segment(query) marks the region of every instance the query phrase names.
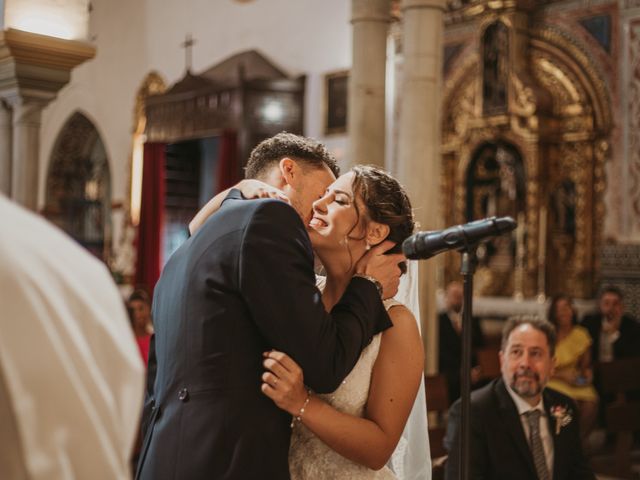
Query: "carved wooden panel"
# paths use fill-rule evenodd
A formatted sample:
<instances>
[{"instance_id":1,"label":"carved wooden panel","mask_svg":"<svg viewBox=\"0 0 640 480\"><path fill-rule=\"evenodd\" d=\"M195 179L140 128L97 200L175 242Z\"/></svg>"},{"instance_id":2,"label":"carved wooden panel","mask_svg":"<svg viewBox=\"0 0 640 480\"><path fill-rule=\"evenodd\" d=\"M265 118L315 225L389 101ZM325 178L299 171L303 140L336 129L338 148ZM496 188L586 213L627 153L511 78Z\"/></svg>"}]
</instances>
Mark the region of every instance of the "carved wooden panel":
<instances>
[{"instance_id":1,"label":"carved wooden panel","mask_svg":"<svg viewBox=\"0 0 640 480\"><path fill-rule=\"evenodd\" d=\"M629 75L626 80L627 86L627 96L626 100L627 110L627 142L625 150L625 154L628 160L628 193L632 207L631 218L631 233L640 234L640 18L629 23L628 54L630 64L628 68Z\"/></svg>"},{"instance_id":2,"label":"carved wooden panel","mask_svg":"<svg viewBox=\"0 0 640 480\"><path fill-rule=\"evenodd\" d=\"M110 252L110 236L107 234L110 228L111 197L109 168L105 150L96 128L83 114L75 113L67 122L60 133L51 158L46 183L46 201L44 213L46 217L70 235L95 255L108 263Z\"/></svg>"}]
</instances>

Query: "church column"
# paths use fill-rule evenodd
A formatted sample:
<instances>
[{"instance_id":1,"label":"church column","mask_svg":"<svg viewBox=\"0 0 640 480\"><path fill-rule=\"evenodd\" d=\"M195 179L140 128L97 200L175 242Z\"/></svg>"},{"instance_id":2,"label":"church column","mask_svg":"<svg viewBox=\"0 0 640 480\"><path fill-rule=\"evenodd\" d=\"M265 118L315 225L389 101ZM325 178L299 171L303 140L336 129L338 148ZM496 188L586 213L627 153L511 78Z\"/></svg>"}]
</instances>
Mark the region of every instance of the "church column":
<instances>
[{"instance_id":1,"label":"church column","mask_svg":"<svg viewBox=\"0 0 640 480\"><path fill-rule=\"evenodd\" d=\"M401 86L398 149L398 177L407 188L414 208L416 220L421 230L434 230L442 227L442 209L451 207L441 205L441 158L440 154L441 132L441 97L444 14L446 0L403 0L401 5L403 24L403 62ZM425 372L430 373L437 371L438 326L436 319L436 288L439 260L420 261L420 310L426 354Z\"/></svg>"},{"instance_id":2,"label":"church column","mask_svg":"<svg viewBox=\"0 0 640 480\"><path fill-rule=\"evenodd\" d=\"M12 153L11 142L12 144L11 112L6 104L0 101L0 192L10 197L11 193L11 179L12 171L11 167L12 161Z\"/></svg>"},{"instance_id":3,"label":"church column","mask_svg":"<svg viewBox=\"0 0 640 480\"><path fill-rule=\"evenodd\" d=\"M35 210L37 206L38 195L39 151L39 134L41 122L41 114L45 103L38 100L32 100L14 97L11 101L13 113L12 194L13 199L30 209Z\"/></svg>"},{"instance_id":4,"label":"church column","mask_svg":"<svg viewBox=\"0 0 640 480\"><path fill-rule=\"evenodd\" d=\"M349 81L348 117L349 153L348 160L350 164L366 163L384 166L385 154L385 90L386 50L391 4L390 0L352 0L352 22L353 28L352 65Z\"/></svg>"},{"instance_id":5,"label":"church column","mask_svg":"<svg viewBox=\"0 0 640 480\"><path fill-rule=\"evenodd\" d=\"M0 116L0 157L1 174L5 171L6 165L4 155L11 148L11 198L31 209L36 209L38 200L39 156L39 134L42 110L49 102L55 98L58 91L69 82L71 70L95 55L95 48L83 42L57 38L10 28L6 30L0 30L0 63L7 68L0 69L0 95L12 108L12 138L8 146L5 141L10 135L4 135L9 127L5 127Z\"/></svg>"}]
</instances>

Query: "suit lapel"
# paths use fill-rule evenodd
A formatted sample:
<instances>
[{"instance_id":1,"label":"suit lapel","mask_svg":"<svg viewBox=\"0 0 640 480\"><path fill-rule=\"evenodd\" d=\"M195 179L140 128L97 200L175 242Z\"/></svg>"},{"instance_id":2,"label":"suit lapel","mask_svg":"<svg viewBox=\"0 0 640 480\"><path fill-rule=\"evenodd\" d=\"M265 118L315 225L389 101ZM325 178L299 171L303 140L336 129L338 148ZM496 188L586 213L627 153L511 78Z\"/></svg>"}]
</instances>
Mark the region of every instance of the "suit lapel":
<instances>
[{"instance_id":1,"label":"suit lapel","mask_svg":"<svg viewBox=\"0 0 640 480\"><path fill-rule=\"evenodd\" d=\"M566 460L566 446L564 441L563 428L561 428L559 433L556 435L557 423L557 419L553 415L551 411L558 403L549 392L546 388L543 392L544 407L547 414L549 427L553 442L553 449L554 453L553 458L553 474L552 478L563 478L563 461ZM560 406L567 406L561 404Z\"/></svg>"},{"instance_id":2,"label":"suit lapel","mask_svg":"<svg viewBox=\"0 0 640 480\"><path fill-rule=\"evenodd\" d=\"M553 441L553 471L551 477L555 479L559 477L560 472L559 467L562 457L560 446L559 437L556 433L556 418L551 413L551 408L553 405L553 399L549 395L545 389L542 393L542 397L544 402L544 408L547 413L547 417L549 420L549 432Z\"/></svg>"},{"instance_id":3,"label":"suit lapel","mask_svg":"<svg viewBox=\"0 0 640 480\"><path fill-rule=\"evenodd\" d=\"M500 415L504 423L506 429L512 438L517 449L520 453L529 469L535 478L537 476L530 448L525 436L521 421L516 407L514 403L506 389L504 383L501 378L496 384L495 389L495 393L497 397L500 411Z\"/></svg>"}]
</instances>

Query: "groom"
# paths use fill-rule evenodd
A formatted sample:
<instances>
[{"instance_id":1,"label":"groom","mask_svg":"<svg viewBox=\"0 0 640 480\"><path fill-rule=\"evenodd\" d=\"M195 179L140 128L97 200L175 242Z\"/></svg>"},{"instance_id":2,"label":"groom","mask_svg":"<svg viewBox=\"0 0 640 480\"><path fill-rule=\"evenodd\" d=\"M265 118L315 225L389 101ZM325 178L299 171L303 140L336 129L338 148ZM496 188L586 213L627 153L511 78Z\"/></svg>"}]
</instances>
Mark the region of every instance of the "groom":
<instances>
[{"instance_id":1,"label":"groom","mask_svg":"<svg viewBox=\"0 0 640 480\"><path fill-rule=\"evenodd\" d=\"M288 456L291 417L260 392L263 352L272 349L284 351L297 361L304 371L306 385L318 392L333 392L352 368L373 335L391 326L373 278L381 282L385 298L396 293L401 255L384 255L374 250L357 265L356 273L343 297L330 314L324 310L313 272L313 254L306 229L311 216L312 202L321 196L339 170L325 147L307 138L282 133L259 144L250 155L246 174L284 190L294 208L279 200L243 200L239 191L233 189L220 208L169 260L155 289L153 315L156 332L150 351L147 395L143 417L144 440L137 476L139 480L188 479L289 479Z\"/></svg>"}]
</instances>

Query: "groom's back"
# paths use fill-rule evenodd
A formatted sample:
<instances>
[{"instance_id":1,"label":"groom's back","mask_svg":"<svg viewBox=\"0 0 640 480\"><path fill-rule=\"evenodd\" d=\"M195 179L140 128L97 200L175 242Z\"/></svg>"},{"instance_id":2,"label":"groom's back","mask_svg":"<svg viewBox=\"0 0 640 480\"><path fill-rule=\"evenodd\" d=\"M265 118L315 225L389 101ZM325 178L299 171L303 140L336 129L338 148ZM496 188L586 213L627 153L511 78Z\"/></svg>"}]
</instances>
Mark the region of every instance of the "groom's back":
<instances>
[{"instance_id":1,"label":"groom's back","mask_svg":"<svg viewBox=\"0 0 640 480\"><path fill-rule=\"evenodd\" d=\"M289 439L288 416L260 392L260 378L262 371L262 352L270 348L254 324L239 286L239 265L245 228L252 216L264 201L248 201L228 199L217 214L205 223L200 231L179 248L166 265L155 291L153 313L155 328L155 355L157 370L152 394L154 407L143 447L140 479L259 478L288 478L287 452Z\"/></svg>"}]
</instances>

